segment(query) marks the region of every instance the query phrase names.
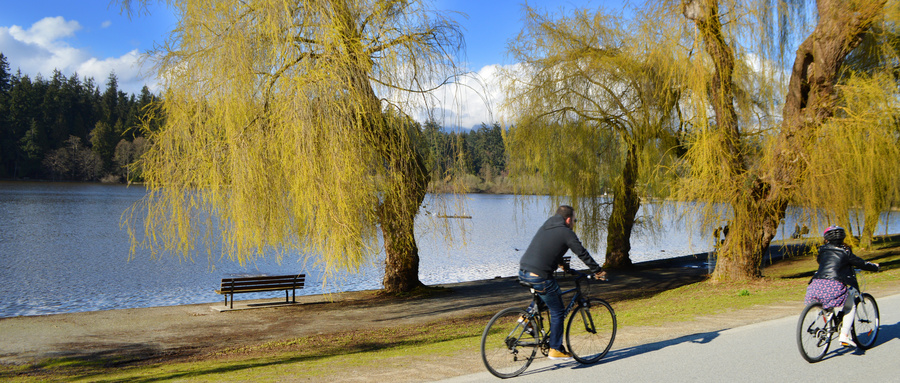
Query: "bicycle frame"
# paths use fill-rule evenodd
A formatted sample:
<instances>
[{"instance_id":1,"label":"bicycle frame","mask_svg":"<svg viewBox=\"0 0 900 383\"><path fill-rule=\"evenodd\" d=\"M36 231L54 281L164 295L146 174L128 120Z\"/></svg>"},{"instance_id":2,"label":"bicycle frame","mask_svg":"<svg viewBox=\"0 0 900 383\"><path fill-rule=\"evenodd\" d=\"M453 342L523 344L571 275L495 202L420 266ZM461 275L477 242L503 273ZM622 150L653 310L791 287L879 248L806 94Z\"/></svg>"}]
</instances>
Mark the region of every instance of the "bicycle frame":
<instances>
[{"instance_id":1,"label":"bicycle frame","mask_svg":"<svg viewBox=\"0 0 900 383\"><path fill-rule=\"evenodd\" d=\"M822 328L824 332L825 337L820 337L820 342L825 341L830 342L840 330L839 330L843 322L843 312L839 312L834 308L822 309L819 315L826 317L827 318ZM840 320L837 319L840 315Z\"/></svg>"},{"instance_id":2,"label":"bicycle frame","mask_svg":"<svg viewBox=\"0 0 900 383\"><path fill-rule=\"evenodd\" d=\"M481 346L482 360L490 373L501 378L507 378L519 375L529 366L539 351L549 357L550 347L549 342L550 334L544 330L543 311L547 311L538 293L532 288L532 299L527 308L509 307L495 314L488 323L482 335ZM571 274L577 275L574 288L560 290L560 295L565 295L569 302L563 310L565 316L560 320L567 321L562 334L572 356L578 362L588 364L597 362L608 352L614 341L616 329L615 312L609 304L601 299L588 296L582 289L584 280L591 275L570 271ZM597 307L596 316L593 307ZM530 287L526 282L521 284Z\"/></svg>"},{"instance_id":3,"label":"bicycle frame","mask_svg":"<svg viewBox=\"0 0 900 383\"><path fill-rule=\"evenodd\" d=\"M543 330L543 317L540 310L533 309L539 306L539 302L540 298L538 293L531 287L532 300L527 309L532 313L524 319L527 321L534 318L539 327L536 330L540 336L538 340L540 346L547 343L549 339L549 335ZM576 306L584 302L584 297L581 291L581 281L590 275L572 271L573 275L579 276L575 280L575 287L570 289L559 292L561 296L573 293L574 294L564 310L563 318L566 318ZM596 332L592 329L585 329L591 332ZM515 338L519 338L522 334L518 334ZM527 342L522 345L530 345ZM542 347L542 352L546 353ZM514 335L511 332L510 336ZM525 329L523 325L523 330Z\"/></svg>"},{"instance_id":4,"label":"bicycle frame","mask_svg":"<svg viewBox=\"0 0 900 383\"><path fill-rule=\"evenodd\" d=\"M850 317L839 307L823 308L821 303L814 302L806 306L801 313L797 327L797 344L801 354L808 362L813 363L820 361L828 351L831 343L838 336L846 320L853 321L850 334L857 348L865 350L873 345L877 337L880 320L877 304L874 297L860 289L856 290L856 294L848 294L847 299L852 299L851 303L856 307L855 315ZM859 277L859 270L855 270Z\"/></svg>"}]
</instances>

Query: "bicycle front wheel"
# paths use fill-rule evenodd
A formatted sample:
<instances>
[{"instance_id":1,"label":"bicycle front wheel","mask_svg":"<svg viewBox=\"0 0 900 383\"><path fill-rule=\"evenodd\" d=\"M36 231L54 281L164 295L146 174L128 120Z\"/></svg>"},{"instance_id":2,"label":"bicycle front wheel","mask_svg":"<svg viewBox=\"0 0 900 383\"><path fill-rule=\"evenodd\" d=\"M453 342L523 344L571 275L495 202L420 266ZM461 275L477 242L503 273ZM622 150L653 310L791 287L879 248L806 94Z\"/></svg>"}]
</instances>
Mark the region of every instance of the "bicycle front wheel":
<instances>
[{"instance_id":1,"label":"bicycle front wheel","mask_svg":"<svg viewBox=\"0 0 900 383\"><path fill-rule=\"evenodd\" d=\"M824 310L821 303L811 303L804 308L800 316L797 327L797 342L799 350L804 359L811 363L819 362L827 352L831 342L832 334L828 329L830 318L828 317L829 313Z\"/></svg>"},{"instance_id":2,"label":"bicycle front wheel","mask_svg":"<svg viewBox=\"0 0 900 383\"><path fill-rule=\"evenodd\" d=\"M616 336L617 325L615 313L608 303L600 299L589 298L586 303L575 308L570 315L566 331L566 339L568 346L568 350L578 362L586 364L595 363L608 353Z\"/></svg>"},{"instance_id":3,"label":"bicycle front wheel","mask_svg":"<svg viewBox=\"0 0 900 383\"><path fill-rule=\"evenodd\" d=\"M861 296L861 301L856 305L857 310L853 326L853 339L859 348L864 350L873 346L877 338L880 322L879 312L877 304L873 296L864 292Z\"/></svg>"},{"instance_id":4,"label":"bicycle front wheel","mask_svg":"<svg viewBox=\"0 0 900 383\"><path fill-rule=\"evenodd\" d=\"M525 310L518 308L508 308L497 313L488 323L482 336L481 345L482 359L486 368L494 375L501 378L507 378L519 375L530 365L534 358L539 345L536 333L537 328L533 320L523 321L527 316Z\"/></svg>"}]
</instances>

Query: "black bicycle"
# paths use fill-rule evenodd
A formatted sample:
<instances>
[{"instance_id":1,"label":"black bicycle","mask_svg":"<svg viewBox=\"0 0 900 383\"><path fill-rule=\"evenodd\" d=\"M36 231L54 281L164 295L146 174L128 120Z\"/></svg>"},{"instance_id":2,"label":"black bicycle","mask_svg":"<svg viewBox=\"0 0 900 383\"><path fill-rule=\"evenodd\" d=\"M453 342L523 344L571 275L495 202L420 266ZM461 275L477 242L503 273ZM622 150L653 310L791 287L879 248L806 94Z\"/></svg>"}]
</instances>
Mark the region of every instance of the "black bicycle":
<instances>
[{"instance_id":1,"label":"black bicycle","mask_svg":"<svg viewBox=\"0 0 900 383\"><path fill-rule=\"evenodd\" d=\"M540 351L546 357L549 352L549 330L545 330L545 322L549 327L549 313L535 290L531 288L532 296L531 304L525 308L515 307L502 310L492 317L484 330L481 341L482 359L487 369L494 375L501 378L515 377L525 371ZM607 302L601 299L585 296L582 292L582 283L588 279L591 275L573 271L568 272L576 276L574 288L562 292L563 295L574 293L565 311L568 318L564 337L568 350L577 362L588 364L595 363L608 353L613 343L616 333L617 325L615 312ZM546 313L548 322L543 321Z\"/></svg>"},{"instance_id":2,"label":"black bicycle","mask_svg":"<svg viewBox=\"0 0 900 383\"><path fill-rule=\"evenodd\" d=\"M798 347L803 358L811 364L820 361L827 352L833 339L837 338L842 325L843 315L832 308L824 309L822 303L811 303L804 308L800 316L797 327L797 337ZM860 291L860 295L846 298L855 300L856 308L856 314L851 333L852 339L860 349L864 350L873 346L875 342L879 331L880 319L877 303L872 295Z\"/></svg>"}]
</instances>

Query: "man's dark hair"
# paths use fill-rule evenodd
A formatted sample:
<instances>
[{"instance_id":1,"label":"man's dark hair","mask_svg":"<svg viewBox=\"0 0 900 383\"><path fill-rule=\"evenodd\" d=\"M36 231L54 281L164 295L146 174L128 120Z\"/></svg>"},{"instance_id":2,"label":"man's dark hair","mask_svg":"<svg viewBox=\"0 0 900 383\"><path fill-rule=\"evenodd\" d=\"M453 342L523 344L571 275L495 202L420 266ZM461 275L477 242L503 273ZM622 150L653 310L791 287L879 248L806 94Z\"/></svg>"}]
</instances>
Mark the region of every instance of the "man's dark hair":
<instances>
[{"instance_id":1,"label":"man's dark hair","mask_svg":"<svg viewBox=\"0 0 900 383\"><path fill-rule=\"evenodd\" d=\"M561 216L564 218L568 218L573 217L574 211L574 209L570 206L566 205L562 205L557 208L556 214Z\"/></svg>"}]
</instances>

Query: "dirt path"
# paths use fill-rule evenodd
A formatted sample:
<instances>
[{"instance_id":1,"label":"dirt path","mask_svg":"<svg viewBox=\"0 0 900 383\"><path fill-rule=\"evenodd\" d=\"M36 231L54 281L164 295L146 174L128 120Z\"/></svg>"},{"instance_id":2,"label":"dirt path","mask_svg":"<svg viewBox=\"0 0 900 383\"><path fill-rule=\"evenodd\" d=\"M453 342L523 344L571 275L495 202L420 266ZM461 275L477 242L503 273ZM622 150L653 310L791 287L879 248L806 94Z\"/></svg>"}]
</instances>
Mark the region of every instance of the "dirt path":
<instances>
[{"instance_id":1,"label":"dirt path","mask_svg":"<svg viewBox=\"0 0 900 383\"><path fill-rule=\"evenodd\" d=\"M527 290L517 284L513 277L446 285L447 289L428 298L395 299L380 298L372 291L344 293L339 295L298 297L298 305L277 304L279 299L263 301L237 301L235 309L251 306L255 309L218 312L212 308L222 308L223 302L178 306L115 310L0 319L0 334L4 335L0 347L0 363L22 364L49 358L69 357L91 359L114 356L132 360L145 360L199 355L226 346L253 345L269 341L361 329L372 329L400 325L433 322L442 319L494 312L502 308L527 302L530 296ZM705 270L696 268L648 268L617 275L613 282L594 286L598 295L612 300L669 289L704 279Z\"/></svg>"}]
</instances>

